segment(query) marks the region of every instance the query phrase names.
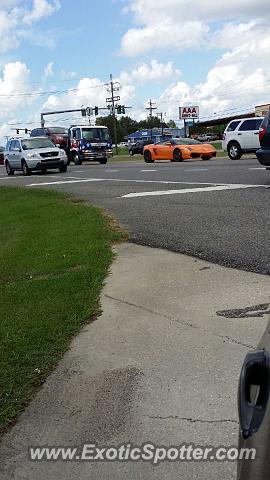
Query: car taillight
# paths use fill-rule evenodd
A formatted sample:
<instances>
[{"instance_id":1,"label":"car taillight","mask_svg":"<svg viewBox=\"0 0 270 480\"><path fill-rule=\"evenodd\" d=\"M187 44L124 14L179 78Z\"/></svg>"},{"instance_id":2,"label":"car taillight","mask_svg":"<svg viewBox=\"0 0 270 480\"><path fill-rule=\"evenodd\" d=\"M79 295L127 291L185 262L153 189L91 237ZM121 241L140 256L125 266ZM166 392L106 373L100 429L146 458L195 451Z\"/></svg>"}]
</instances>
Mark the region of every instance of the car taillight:
<instances>
[{"instance_id":1,"label":"car taillight","mask_svg":"<svg viewBox=\"0 0 270 480\"><path fill-rule=\"evenodd\" d=\"M262 141L266 133L266 129L267 130L265 126L261 128L260 127L259 136L259 140Z\"/></svg>"},{"instance_id":2,"label":"car taillight","mask_svg":"<svg viewBox=\"0 0 270 480\"><path fill-rule=\"evenodd\" d=\"M223 142L226 138L226 133L224 133L222 137Z\"/></svg>"}]
</instances>

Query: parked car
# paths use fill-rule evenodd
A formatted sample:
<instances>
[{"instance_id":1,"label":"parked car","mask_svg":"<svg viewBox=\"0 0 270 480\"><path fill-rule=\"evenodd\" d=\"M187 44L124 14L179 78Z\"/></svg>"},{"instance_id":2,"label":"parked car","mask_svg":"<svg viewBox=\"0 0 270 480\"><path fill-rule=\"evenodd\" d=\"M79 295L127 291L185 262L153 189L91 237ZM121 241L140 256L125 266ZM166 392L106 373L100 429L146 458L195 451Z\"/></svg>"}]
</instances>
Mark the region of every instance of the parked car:
<instances>
[{"instance_id":1,"label":"parked car","mask_svg":"<svg viewBox=\"0 0 270 480\"><path fill-rule=\"evenodd\" d=\"M0 164L3 165L4 163L4 147L0 146Z\"/></svg>"},{"instance_id":2,"label":"parked car","mask_svg":"<svg viewBox=\"0 0 270 480\"><path fill-rule=\"evenodd\" d=\"M146 163L151 163L157 160L168 160L174 162L181 162L187 159L201 158L203 160L208 160L212 157L216 157L216 149L211 145L207 143L203 144L199 141L187 138L174 138L155 144L148 145L144 147L144 159Z\"/></svg>"},{"instance_id":3,"label":"parked car","mask_svg":"<svg viewBox=\"0 0 270 480\"><path fill-rule=\"evenodd\" d=\"M245 448L249 449L253 449L256 455L254 459L238 461L237 480L269 480L270 474L269 438L270 424L270 404L269 400L270 394L270 321L256 351L249 352L244 361L239 381L238 404L240 430L239 435L239 449ZM262 306L266 314L269 310L268 304Z\"/></svg>"},{"instance_id":4,"label":"parked car","mask_svg":"<svg viewBox=\"0 0 270 480\"><path fill-rule=\"evenodd\" d=\"M269 167L268 170L270 170L270 109L269 112L264 119L261 126L259 134L259 139L261 148L256 152L256 155L260 163Z\"/></svg>"},{"instance_id":5,"label":"parked car","mask_svg":"<svg viewBox=\"0 0 270 480\"><path fill-rule=\"evenodd\" d=\"M61 148L66 149L67 148L68 138L68 131L66 128L62 127L48 127L44 128L37 128L32 130L30 134L30 137L47 137L57 146Z\"/></svg>"},{"instance_id":6,"label":"parked car","mask_svg":"<svg viewBox=\"0 0 270 480\"><path fill-rule=\"evenodd\" d=\"M218 134L214 134L208 133L206 134L200 134L196 135L196 139L194 136L193 138L201 142L208 142L215 141L220 139L220 136Z\"/></svg>"},{"instance_id":7,"label":"parked car","mask_svg":"<svg viewBox=\"0 0 270 480\"><path fill-rule=\"evenodd\" d=\"M256 117L254 118L236 119L230 122L226 128L223 137L222 145L222 149L228 153L229 157L233 160L240 159L244 153L254 153L258 150L260 146L259 137L259 131L264 117Z\"/></svg>"},{"instance_id":8,"label":"parked car","mask_svg":"<svg viewBox=\"0 0 270 480\"><path fill-rule=\"evenodd\" d=\"M55 146L53 142L50 139L42 137L31 138L13 138L8 141L4 153L4 158L6 169L8 175L14 175L14 171L23 171L23 175L31 175L31 172L35 170L40 171L45 171L49 169L59 169L60 172L67 172L67 157L65 151Z\"/></svg>"},{"instance_id":9,"label":"parked car","mask_svg":"<svg viewBox=\"0 0 270 480\"><path fill-rule=\"evenodd\" d=\"M146 140L140 140L133 144L130 144L129 147L129 155L133 156L135 154L139 154L143 155L144 146L148 145L149 144L153 143L153 142Z\"/></svg>"}]
</instances>

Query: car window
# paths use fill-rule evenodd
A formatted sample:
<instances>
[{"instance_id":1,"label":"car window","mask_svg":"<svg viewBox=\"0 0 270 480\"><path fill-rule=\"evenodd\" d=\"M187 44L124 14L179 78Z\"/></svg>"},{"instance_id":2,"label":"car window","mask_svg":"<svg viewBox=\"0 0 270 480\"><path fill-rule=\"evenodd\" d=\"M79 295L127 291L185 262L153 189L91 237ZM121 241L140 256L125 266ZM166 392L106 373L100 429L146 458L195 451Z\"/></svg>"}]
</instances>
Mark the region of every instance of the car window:
<instances>
[{"instance_id":1,"label":"car window","mask_svg":"<svg viewBox=\"0 0 270 480\"><path fill-rule=\"evenodd\" d=\"M27 150L45 148L51 148L55 147L54 143L49 139L45 138L38 138L32 139L34 138L30 138L22 141L22 146L23 150Z\"/></svg>"},{"instance_id":2,"label":"car window","mask_svg":"<svg viewBox=\"0 0 270 480\"><path fill-rule=\"evenodd\" d=\"M261 119L257 119L256 122L256 130L259 130L262 124L263 120Z\"/></svg>"},{"instance_id":3,"label":"car window","mask_svg":"<svg viewBox=\"0 0 270 480\"><path fill-rule=\"evenodd\" d=\"M82 138L81 137L81 133L79 128L77 129L76 130L76 134L75 138L78 139Z\"/></svg>"},{"instance_id":4,"label":"car window","mask_svg":"<svg viewBox=\"0 0 270 480\"><path fill-rule=\"evenodd\" d=\"M227 132L230 132L235 131L235 130L238 126L240 123L240 121L234 121L230 123L227 128Z\"/></svg>"},{"instance_id":5,"label":"car window","mask_svg":"<svg viewBox=\"0 0 270 480\"><path fill-rule=\"evenodd\" d=\"M15 148L15 141L13 141L15 140L11 141L10 146L10 150L14 150Z\"/></svg>"},{"instance_id":6,"label":"car window","mask_svg":"<svg viewBox=\"0 0 270 480\"><path fill-rule=\"evenodd\" d=\"M254 119L246 120L240 125L239 130L240 131L248 131L257 130L257 121L254 117Z\"/></svg>"},{"instance_id":7,"label":"car window","mask_svg":"<svg viewBox=\"0 0 270 480\"><path fill-rule=\"evenodd\" d=\"M15 141L15 145L14 148L16 151L20 151L21 148L20 145L19 141Z\"/></svg>"}]
</instances>

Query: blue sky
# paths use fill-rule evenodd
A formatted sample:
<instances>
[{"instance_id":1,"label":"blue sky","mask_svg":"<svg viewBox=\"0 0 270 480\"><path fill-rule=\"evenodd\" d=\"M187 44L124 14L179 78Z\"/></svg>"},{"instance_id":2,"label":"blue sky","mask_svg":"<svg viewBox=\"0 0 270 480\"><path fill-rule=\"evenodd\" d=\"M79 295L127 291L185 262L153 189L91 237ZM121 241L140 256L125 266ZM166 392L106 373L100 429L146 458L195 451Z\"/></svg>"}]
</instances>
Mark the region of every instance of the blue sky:
<instances>
[{"instance_id":1,"label":"blue sky","mask_svg":"<svg viewBox=\"0 0 270 480\"><path fill-rule=\"evenodd\" d=\"M78 108L82 105L105 104L106 91L102 85L108 80L110 72L121 84L121 103L132 106L131 115L142 119L146 113L144 108L147 100L152 96L160 111L166 111L168 116L177 120L179 105L199 104L202 117L211 117L216 112L241 111L252 108L255 104L268 102L270 98L270 68L268 60L270 40L268 0L257 0L256 4L250 0L227 0L226 4L209 0L193 0L191 9L189 0L0 0L0 137L7 133L10 123L27 121L33 123L38 121L40 112L47 109ZM62 90L62 94L44 94L55 90ZM64 92L70 88L75 91ZM18 97L22 92L25 97Z\"/></svg>"}]
</instances>

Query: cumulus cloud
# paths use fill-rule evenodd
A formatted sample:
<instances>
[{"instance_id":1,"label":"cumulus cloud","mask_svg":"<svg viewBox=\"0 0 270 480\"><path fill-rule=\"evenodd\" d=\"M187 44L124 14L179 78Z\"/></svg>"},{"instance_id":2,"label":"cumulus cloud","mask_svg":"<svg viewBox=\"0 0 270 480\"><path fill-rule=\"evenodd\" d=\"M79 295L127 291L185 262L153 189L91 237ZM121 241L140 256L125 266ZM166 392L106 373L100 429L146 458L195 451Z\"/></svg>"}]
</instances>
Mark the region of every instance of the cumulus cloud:
<instances>
[{"instance_id":1,"label":"cumulus cloud","mask_svg":"<svg viewBox=\"0 0 270 480\"><path fill-rule=\"evenodd\" d=\"M58 0L54 0L50 2L46 0L34 0L32 9L30 11L26 11L26 12L22 19L24 23L28 24L28 25L38 21L42 18L47 17L51 15L60 9L60 1Z\"/></svg>"},{"instance_id":2,"label":"cumulus cloud","mask_svg":"<svg viewBox=\"0 0 270 480\"><path fill-rule=\"evenodd\" d=\"M50 95L42 107L43 111L71 109L79 109L82 107L92 107L96 106L101 107L106 107L106 97L110 96L101 80L97 78L90 78L86 77L81 79L75 87L69 89L68 92L60 96L54 95ZM124 84L119 93L121 97L121 104L127 105L134 97L135 89L133 85ZM108 115L108 109L100 112L101 115Z\"/></svg>"},{"instance_id":3,"label":"cumulus cloud","mask_svg":"<svg viewBox=\"0 0 270 480\"><path fill-rule=\"evenodd\" d=\"M265 12L269 19L269 0L259 0L255 2L252 0L228 0L225 2L215 2L212 0L193 0L191 8L190 0L168 0L165 2L162 0L130 0L128 6L125 7L125 12L133 15L136 26L128 30L122 38L121 46L121 50L124 55L131 56L139 55L150 51L163 48L173 48L178 51L188 48L197 48L208 47L209 35L213 28L213 22L222 21L228 21L232 20L237 24L239 18L248 21L256 19L261 17L261 11ZM269 24L269 20L265 23Z\"/></svg>"},{"instance_id":4,"label":"cumulus cloud","mask_svg":"<svg viewBox=\"0 0 270 480\"><path fill-rule=\"evenodd\" d=\"M30 72L25 63L19 62L13 62L5 65L2 74L0 77L0 121L5 120L14 114L22 105L24 108L32 102L34 97L27 97L28 94L33 93L33 89L29 82Z\"/></svg>"},{"instance_id":5,"label":"cumulus cloud","mask_svg":"<svg viewBox=\"0 0 270 480\"><path fill-rule=\"evenodd\" d=\"M16 0L10 1L0 0L0 53L16 48L20 45L20 39L28 35L29 37L29 27L43 18L51 15L60 8L60 4L59 0L34 0L31 8L28 7L25 0Z\"/></svg>"},{"instance_id":6,"label":"cumulus cloud","mask_svg":"<svg viewBox=\"0 0 270 480\"><path fill-rule=\"evenodd\" d=\"M180 76L181 72L179 69L175 69L172 62L170 61L166 63L159 62L156 60L152 60L148 63L142 63L140 64L129 72L125 71L122 71L119 76L119 81L123 83L143 83L151 81L155 81L174 78Z\"/></svg>"},{"instance_id":7,"label":"cumulus cloud","mask_svg":"<svg viewBox=\"0 0 270 480\"><path fill-rule=\"evenodd\" d=\"M221 59L209 70L206 80L192 87L188 83L179 81L170 86L164 91L159 100L160 104L166 106L169 111L171 116L176 117L178 106L196 104L200 105L201 113L201 117L213 117L216 115L221 116L240 113L246 113L254 110L254 105L259 104L270 103L270 66L267 60L269 54L270 40L270 34L266 34L263 38L251 41L240 46L222 55Z\"/></svg>"}]
</instances>

